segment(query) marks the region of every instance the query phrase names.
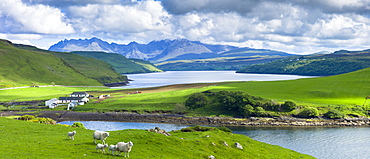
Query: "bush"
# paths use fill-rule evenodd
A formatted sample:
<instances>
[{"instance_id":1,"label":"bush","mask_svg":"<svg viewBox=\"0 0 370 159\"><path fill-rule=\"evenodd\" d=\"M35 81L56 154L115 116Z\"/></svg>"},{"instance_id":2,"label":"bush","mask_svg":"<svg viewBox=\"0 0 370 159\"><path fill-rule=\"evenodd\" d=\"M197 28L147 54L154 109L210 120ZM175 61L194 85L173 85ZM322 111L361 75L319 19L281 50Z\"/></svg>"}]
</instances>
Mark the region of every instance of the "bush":
<instances>
[{"instance_id":1,"label":"bush","mask_svg":"<svg viewBox=\"0 0 370 159\"><path fill-rule=\"evenodd\" d=\"M345 114L341 112L338 110L332 109L334 110L329 110L328 112L324 114L325 117L331 119L340 119L345 117Z\"/></svg>"},{"instance_id":2,"label":"bush","mask_svg":"<svg viewBox=\"0 0 370 159\"><path fill-rule=\"evenodd\" d=\"M27 121L35 119L36 117L32 115L24 115L22 116L18 119Z\"/></svg>"},{"instance_id":3,"label":"bush","mask_svg":"<svg viewBox=\"0 0 370 159\"><path fill-rule=\"evenodd\" d=\"M81 128L86 129L82 123L78 122L75 122L70 126L76 128Z\"/></svg>"},{"instance_id":4,"label":"bush","mask_svg":"<svg viewBox=\"0 0 370 159\"><path fill-rule=\"evenodd\" d=\"M253 106L252 106L248 104L249 105L245 105L242 109L242 114L245 116L243 117L248 117L252 115L254 113L254 109Z\"/></svg>"},{"instance_id":5,"label":"bush","mask_svg":"<svg viewBox=\"0 0 370 159\"><path fill-rule=\"evenodd\" d=\"M193 109L202 107L206 105L210 102L210 100L207 96L202 93L195 93L191 95L185 102L185 106L189 108L189 109Z\"/></svg>"},{"instance_id":6,"label":"bush","mask_svg":"<svg viewBox=\"0 0 370 159\"><path fill-rule=\"evenodd\" d=\"M256 107L254 113L254 115L258 117L262 117L266 115L266 114L265 110L261 107Z\"/></svg>"},{"instance_id":7,"label":"bush","mask_svg":"<svg viewBox=\"0 0 370 159\"><path fill-rule=\"evenodd\" d=\"M282 110L285 111L291 111L295 109L296 108L296 104L294 102L290 101L285 101L285 103L281 105Z\"/></svg>"},{"instance_id":8,"label":"bush","mask_svg":"<svg viewBox=\"0 0 370 159\"><path fill-rule=\"evenodd\" d=\"M298 115L298 116L306 118L309 117L317 117L319 114L318 109L313 107L307 107L303 109Z\"/></svg>"}]
</instances>

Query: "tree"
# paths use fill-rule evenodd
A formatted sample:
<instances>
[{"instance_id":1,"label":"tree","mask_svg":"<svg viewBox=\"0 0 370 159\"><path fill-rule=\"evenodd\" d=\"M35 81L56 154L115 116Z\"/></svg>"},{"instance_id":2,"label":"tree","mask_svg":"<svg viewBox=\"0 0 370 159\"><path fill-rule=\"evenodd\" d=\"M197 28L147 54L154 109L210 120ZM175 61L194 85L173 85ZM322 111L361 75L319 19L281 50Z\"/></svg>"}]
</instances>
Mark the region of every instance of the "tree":
<instances>
[{"instance_id":1,"label":"tree","mask_svg":"<svg viewBox=\"0 0 370 159\"><path fill-rule=\"evenodd\" d=\"M204 106L208 104L210 101L210 100L207 96L202 93L195 93L191 95L185 102L185 106L191 109L199 108Z\"/></svg>"},{"instance_id":2,"label":"tree","mask_svg":"<svg viewBox=\"0 0 370 159\"><path fill-rule=\"evenodd\" d=\"M282 110L285 111L291 111L296 108L296 104L294 102L290 101L285 101L285 103L281 105Z\"/></svg>"},{"instance_id":3,"label":"tree","mask_svg":"<svg viewBox=\"0 0 370 159\"><path fill-rule=\"evenodd\" d=\"M248 117L252 115L254 112L254 107L248 104L248 105L243 106L241 109L241 111L244 117Z\"/></svg>"},{"instance_id":4,"label":"tree","mask_svg":"<svg viewBox=\"0 0 370 159\"><path fill-rule=\"evenodd\" d=\"M324 116L330 119L340 119L345 117L345 114L339 111L340 110L333 109L331 110L329 110L326 114L325 112Z\"/></svg>"},{"instance_id":5,"label":"tree","mask_svg":"<svg viewBox=\"0 0 370 159\"><path fill-rule=\"evenodd\" d=\"M313 107L307 107L303 109L298 115L301 117L317 117L319 114L318 109Z\"/></svg>"},{"instance_id":6,"label":"tree","mask_svg":"<svg viewBox=\"0 0 370 159\"><path fill-rule=\"evenodd\" d=\"M13 102L5 102L7 103L3 103L3 106L7 108L8 111L12 105L13 107Z\"/></svg>"}]
</instances>

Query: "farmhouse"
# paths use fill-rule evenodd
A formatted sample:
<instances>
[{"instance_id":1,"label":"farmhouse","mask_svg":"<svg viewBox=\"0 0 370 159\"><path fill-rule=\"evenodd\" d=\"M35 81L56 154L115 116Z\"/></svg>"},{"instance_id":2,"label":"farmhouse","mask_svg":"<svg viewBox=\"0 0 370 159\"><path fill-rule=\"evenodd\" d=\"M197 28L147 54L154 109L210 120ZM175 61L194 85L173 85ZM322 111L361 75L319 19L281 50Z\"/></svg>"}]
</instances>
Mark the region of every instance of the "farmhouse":
<instances>
[{"instance_id":1,"label":"farmhouse","mask_svg":"<svg viewBox=\"0 0 370 159\"><path fill-rule=\"evenodd\" d=\"M68 103L73 102L77 103L82 102L88 102L89 100L88 98L84 97L59 97L58 103Z\"/></svg>"},{"instance_id":2,"label":"farmhouse","mask_svg":"<svg viewBox=\"0 0 370 159\"><path fill-rule=\"evenodd\" d=\"M90 95L86 92L72 92L74 93L70 94L70 97L89 97Z\"/></svg>"}]
</instances>

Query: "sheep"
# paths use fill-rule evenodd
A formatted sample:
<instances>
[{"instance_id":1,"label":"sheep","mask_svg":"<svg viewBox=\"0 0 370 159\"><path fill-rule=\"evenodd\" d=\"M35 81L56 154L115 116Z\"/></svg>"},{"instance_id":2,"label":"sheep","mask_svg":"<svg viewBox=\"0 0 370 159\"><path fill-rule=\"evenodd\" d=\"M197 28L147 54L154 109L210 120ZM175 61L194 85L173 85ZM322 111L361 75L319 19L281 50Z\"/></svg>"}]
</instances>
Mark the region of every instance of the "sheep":
<instances>
[{"instance_id":1,"label":"sheep","mask_svg":"<svg viewBox=\"0 0 370 159\"><path fill-rule=\"evenodd\" d=\"M94 141L95 145L96 144L96 140L102 140L103 144L105 144L105 140L108 136L109 138L109 132L97 131L95 131L93 135Z\"/></svg>"},{"instance_id":2,"label":"sheep","mask_svg":"<svg viewBox=\"0 0 370 159\"><path fill-rule=\"evenodd\" d=\"M68 137L73 140L74 140L74 137L76 133L76 131L71 131L73 132L68 132Z\"/></svg>"},{"instance_id":3,"label":"sheep","mask_svg":"<svg viewBox=\"0 0 370 159\"><path fill-rule=\"evenodd\" d=\"M120 156L122 151L123 152L124 152L125 155L124 156L125 158L127 153L127 157L129 157L129 153L131 150L134 144L130 141L127 143L123 142L119 142L116 144L118 153Z\"/></svg>"},{"instance_id":4,"label":"sheep","mask_svg":"<svg viewBox=\"0 0 370 159\"><path fill-rule=\"evenodd\" d=\"M108 144L103 144L105 145L101 144L97 144L96 149L99 153L99 150L103 152L104 154L105 152L105 148L108 147Z\"/></svg>"},{"instance_id":5,"label":"sheep","mask_svg":"<svg viewBox=\"0 0 370 159\"><path fill-rule=\"evenodd\" d=\"M110 145L108 149L108 153L112 152L112 155L115 155L115 151L117 151L117 145Z\"/></svg>"}]
</instances>

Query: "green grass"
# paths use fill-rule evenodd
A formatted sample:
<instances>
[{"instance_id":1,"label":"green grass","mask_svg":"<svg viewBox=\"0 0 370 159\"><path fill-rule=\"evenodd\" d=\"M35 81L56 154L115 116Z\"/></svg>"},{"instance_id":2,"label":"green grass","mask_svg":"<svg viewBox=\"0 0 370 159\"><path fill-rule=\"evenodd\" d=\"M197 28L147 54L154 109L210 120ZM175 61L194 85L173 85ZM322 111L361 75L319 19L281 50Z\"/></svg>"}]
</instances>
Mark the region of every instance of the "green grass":
<instances>
[{"instance_id":1,"label":"green grass","mask_svg":"<svg viewBox=\"0 0 370 159\"><path fill-rule=\"evenodd\" d=\"M152 64L147 61L142 60L138 59L128 59L124 56L120 54L112 53L99 52L83 51L75 51L77 52L72 52L72 53L87 57L90 57L104 61L109 64L112 65L115 71L121 74L136 73L140 73L159 72L163 72L157 68Z\"/></svg>"},{"instance_id":2,"label":"green grass","mask_svg":"<svg viewBox=\"0 0 370 159\"><path fill-rule=\"evenodd\" d=\"M92 91L97 90L103 91L104 90L110 90L109 88L101 87L66 87L56 86L53 86L49 87L40 87L22 88L16 89L0 90L0 102L5 102L14 100L18 101L22 101L43 100L48 100L52 98L64 97L74 92Z\"/></svg>"},{"instance_id":3,"label":"green grass","mask_svg":"<svg viewBox=\"0 0 370 159\"><path fill-rule=\"evenodd\" d=\"M314 158L313 157L274 145L271 145L253 140L244 135L228 133L220 131L192 132L170 132L173 136L167 136L143 130L135 130L131 129L129 130L111 131L109 136L105 142L112 144L123 141L127 142L132 141L134 145L130 154L130 158L161 158L165 159L182 158L207 158L210 154L219 158ZM113 156L110 154L97 153L92 137L93 131L85 129L66 127L62 125L49 125L11 119L0 117L0 131L4 137L0 138L1 146L0 156L8 158L123 158L123 156ZM75 141L67 138L67 133L76 129ZM235 142L239 142L244 147L243 151L232 146ZM228 143L229 147L223 146L223 140ZM217 145L212 145L212 142ZM207 135L211 137L204 137Z\"/></svg>"},{"instance_id":4,"label":"green grass","mask_svg":"<svg viewBox=\"0 0 370 159\"><path fill-rule=\"evenodd\" d=\"M82 88L69 88L65 91L58 91L66 88L61 87L39 88L30 88L10 90L0 90L0 101L18 100L43 99L47 100L51 98L56 98L61 96L65 96L74 91L87 91L96 96L103 94L108 94L112 97L101 101L94 99L86 105L77 107L76 111L104 111L127 110L138 110L139 112L148 111L161 111L159 110L169 111L173 110L176 104L182 104L187 98L191 94L208 90L213 91L227 90L228 91L242 91L254 96L258 96L280 102L290 100L296 103L300 107L305 107L309 106L318 107L321 114L325 113L329 109L339 107L347 114L357 114L361 116L366 116L365 112L361 110L366 96L370 95L370 68L342 75L314 78L280 81L269 81L261 82L257 81L224 83L212 84L198 84L176 85L154 88L130 89ZM230 115L230 113L219 110L215 110L199 109L198 112L189 112L202 115ZM143 92L139 94L131 94L137 90ZM58 107L57 110L65 109L62 107Z\"/></svg>"},{"instance_id":5,"label":"green grass","mask_svg":"<svg viewBox=\"0 0 370 159\"><path fill-rule=\"evenodd\" d=\"M49 85L54 82L55 84L76 85L102 85L96 81L81 74L71 67L66 65L64 61L60 59L49 53L44 52L32 51L17 48L13 46L14 45L3 40L0 40L0 56L1 60L0 73L0 87L15 86L20 86L36 84L43 85Z\"/></svg>"}]
</instances>

